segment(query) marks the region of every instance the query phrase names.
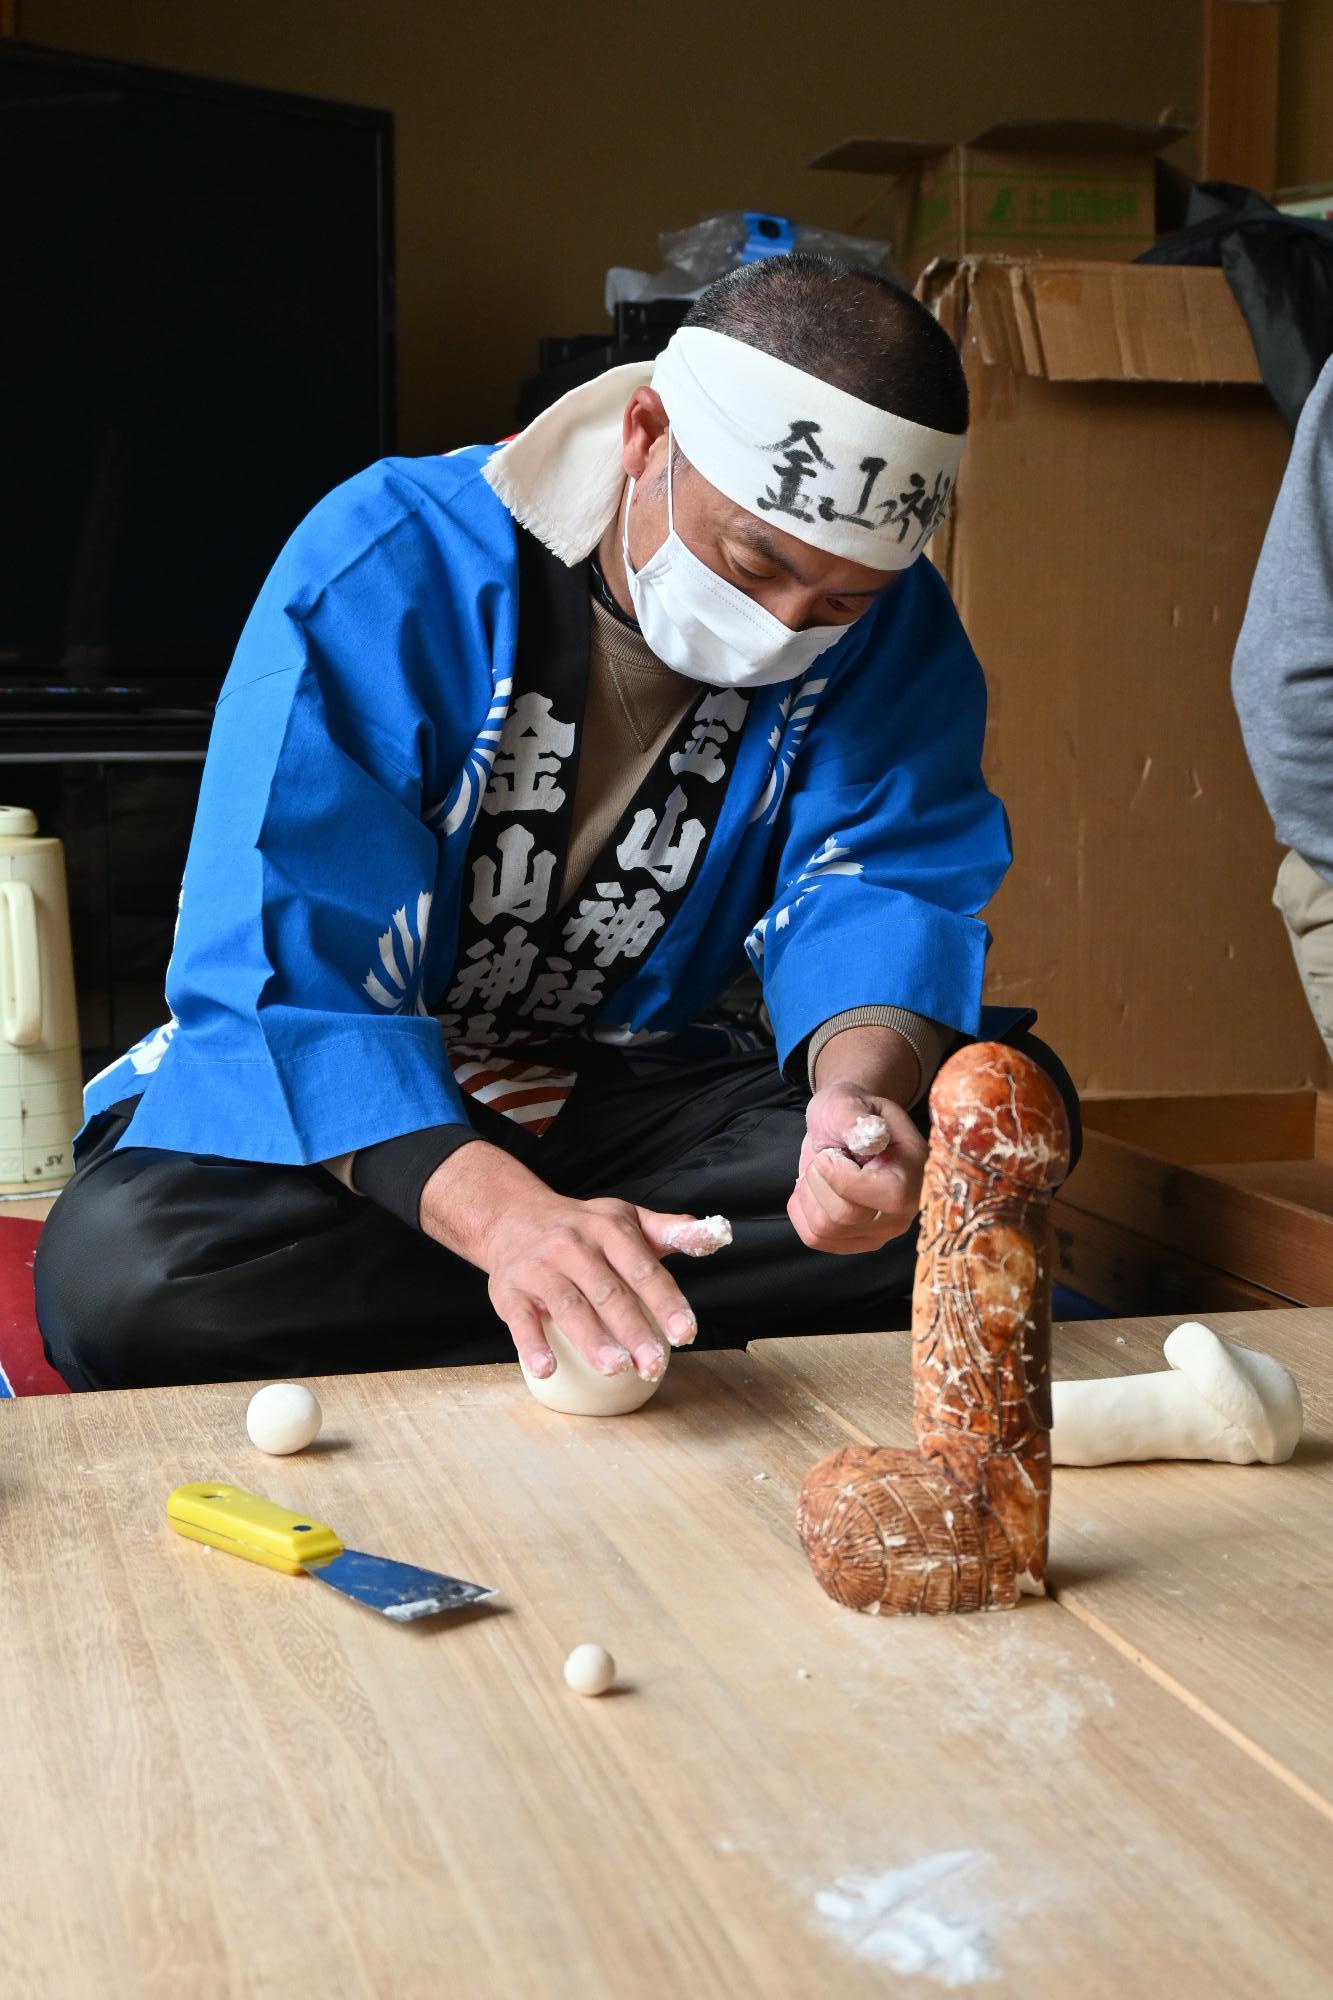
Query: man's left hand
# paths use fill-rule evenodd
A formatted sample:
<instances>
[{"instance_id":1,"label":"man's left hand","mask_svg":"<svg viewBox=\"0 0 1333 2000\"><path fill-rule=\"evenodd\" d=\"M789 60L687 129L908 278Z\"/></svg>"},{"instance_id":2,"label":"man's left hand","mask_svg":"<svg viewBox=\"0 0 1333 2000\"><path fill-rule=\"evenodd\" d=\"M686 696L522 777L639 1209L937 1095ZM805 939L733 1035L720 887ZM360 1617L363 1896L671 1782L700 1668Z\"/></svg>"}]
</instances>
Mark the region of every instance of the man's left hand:
<instances>
[{"instance_id":1,"label":"man's left hand","mask_svg":"<svg viewBox=\"0 0 1333 2000\"><path fill-rule=\"evenodd\" d=\"M786 1209L799 1238L809 1247L835 1254L861 1254L879 1249L909 1230L918 1213L927 1145L906 1111L899 1104L842 1080L817 1091L810 1102L797 1182ZM889 1131L883 1150L859 1162L851 1155L848 1143L859 1119L880 1118Z\"/></svg>"}]
</instances>

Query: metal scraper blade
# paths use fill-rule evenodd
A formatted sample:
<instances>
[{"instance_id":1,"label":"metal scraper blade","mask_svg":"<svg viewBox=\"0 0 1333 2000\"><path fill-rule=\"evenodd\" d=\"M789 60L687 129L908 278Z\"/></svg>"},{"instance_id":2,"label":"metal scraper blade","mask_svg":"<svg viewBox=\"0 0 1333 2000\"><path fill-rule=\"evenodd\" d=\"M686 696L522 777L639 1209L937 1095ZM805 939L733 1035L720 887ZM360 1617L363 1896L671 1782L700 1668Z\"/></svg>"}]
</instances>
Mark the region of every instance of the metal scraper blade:
<instances>
[{"instance_id":1,"label":"metal scraper blade","mask_svg":"<svg viewBox=\"0 0 1333 2000\"><path fill-rule=\"evenodd\" d=\"M494 1594L491 1588L351 1549L344 1549L342 1553L326 1560L305 1565L306 1572L336 1590L398 1622L408 1622L465 1607Z\"/></svg>"}]
</instances>

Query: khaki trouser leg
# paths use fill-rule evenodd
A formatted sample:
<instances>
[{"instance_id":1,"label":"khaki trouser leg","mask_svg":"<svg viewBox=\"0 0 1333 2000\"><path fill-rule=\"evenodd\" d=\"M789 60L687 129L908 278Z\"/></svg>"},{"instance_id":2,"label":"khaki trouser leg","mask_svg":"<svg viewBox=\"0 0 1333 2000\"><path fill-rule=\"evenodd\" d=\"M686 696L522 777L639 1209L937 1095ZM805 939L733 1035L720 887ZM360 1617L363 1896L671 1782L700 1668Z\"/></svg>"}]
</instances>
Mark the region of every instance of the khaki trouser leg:
<instances>
[{"instance_id":1,"label":"khaki trouser leg","mask_svg":"<svg viewBox=\"0 0 1333 2000\"><path fill-rule=\"evenodd\" d=\"M1295 850L1289 851L1279 869L1273 900L1284 918L1306 995L1327 1050L1333 1058L1333 885L1310 866Z\"/></svg>"}]
</instances>

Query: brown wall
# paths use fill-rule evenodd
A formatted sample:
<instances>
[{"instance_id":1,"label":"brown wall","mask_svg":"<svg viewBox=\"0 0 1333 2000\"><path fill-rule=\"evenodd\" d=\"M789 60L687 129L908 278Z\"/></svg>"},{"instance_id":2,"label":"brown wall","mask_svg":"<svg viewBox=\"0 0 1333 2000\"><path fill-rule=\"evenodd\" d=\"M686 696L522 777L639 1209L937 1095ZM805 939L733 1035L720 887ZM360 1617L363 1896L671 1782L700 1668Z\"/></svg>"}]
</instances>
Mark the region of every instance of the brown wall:
<instances>
[{"instance_id":1,"label":"brown wall","mask_svg":"<svg viewBox=\"0 0 1333 2000\"><path fill-rule=\"evenodd\" d=\"M396 114L402 447L417 452L500 434L510 426L515 385L532 367L540 333L602 328L602 274L609 263L656 265L655 233L723 207L760 206L839 226L875 191L873 182L804 170L810 155L852 132L957 136L1009 115L1196 116L1199 27L1198 0L1125 0L1099 8L1059 0L771 0L765 5L679 0L651 8L623 0L468 0L260 0L22 0L21 27L28 40L388 107Z\"/></svg>"},{"instance_id":2,"label":"brown wall","mask_svg":"<svg viewBox=\"0 0 1333 2000\"><path fill-rule=\"evenodd\" d=\"M1277 182L1281 188L1333 181L1333 0L1283 0L1281 26Z\"/></svg>"}]
</instances>

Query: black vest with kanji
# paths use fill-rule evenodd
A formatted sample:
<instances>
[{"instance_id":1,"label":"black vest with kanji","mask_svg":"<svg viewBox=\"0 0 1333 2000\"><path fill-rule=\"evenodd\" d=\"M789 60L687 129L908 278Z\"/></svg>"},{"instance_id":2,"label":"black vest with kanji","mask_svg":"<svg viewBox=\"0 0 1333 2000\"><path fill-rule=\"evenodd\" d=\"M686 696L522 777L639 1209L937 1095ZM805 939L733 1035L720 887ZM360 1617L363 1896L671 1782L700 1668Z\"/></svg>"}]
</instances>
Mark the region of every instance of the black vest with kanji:
<instances>
[{"instance_id":1,"label":"black vest with kanji","mask_svg":"<svg viewBox=\"0 0 1333 2000\"><path fill-rule=\"evenodd\" d=\"M451 1039L493 1048L536 1039L561 1039L577 1032L643 964L677 912L716 827L748 710L746 693L706 687L635 795L582 883L558 909L563 857L568 850L590 664L590 609L587 565L568 567L523 529L519 530L519 632L511 700L469 845L453 980L439 1018Z\"/></svg>"}]
</instances>

